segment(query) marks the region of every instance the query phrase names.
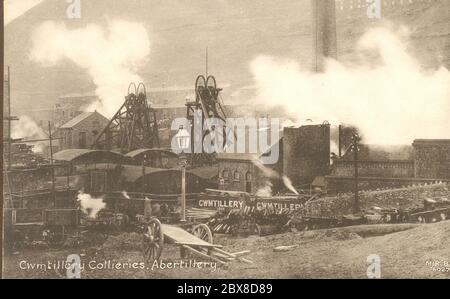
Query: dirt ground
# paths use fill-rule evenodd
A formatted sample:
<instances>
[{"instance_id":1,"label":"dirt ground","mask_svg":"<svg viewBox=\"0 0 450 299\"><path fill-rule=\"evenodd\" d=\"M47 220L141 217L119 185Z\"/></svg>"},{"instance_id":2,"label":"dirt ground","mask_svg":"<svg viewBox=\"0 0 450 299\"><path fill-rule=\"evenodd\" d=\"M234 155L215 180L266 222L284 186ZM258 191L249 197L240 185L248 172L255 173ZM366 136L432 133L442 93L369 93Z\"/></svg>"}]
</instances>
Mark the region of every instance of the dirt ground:
<instances>
[{"instance_id":1,"label":"dirt ground","mask_svg":"<svg viewBox=\"0 0 450 299\"><path fill-rule=\"evenodd\" d=\"M24 250L4 257L4 277L9 278L19 277L26 278L66 278L66 270L55 270L58 261L64 262L69 254L80 254L83 267L81 271L81 278L367 278L368 256L376 253L380 258L380 267L381 278L450 278L450 220L437 223L416 225L408 224L398 224L368 225L300 232L293 232L263 237L254 236L244 237L215 236L215 243L223 245L225 250L232 252L251 250L245 257L254 263L250 264L234 261L224 266L214 265L207 261L196 258L186 259L183 267L179 265L180 259L178 246L168 244L164 246L160 264L145 266L142 262L142 255L140 251L141 238L137 233L128 233L110 237L101 245L76 249L53 250L43 249ZM299 245L295 248L284 252L275 252L274 247L287 245ZM35 264L43 264L37 269L31 269ZM171 265L175 267L162 269L162 265ZM432 261L441 263L435 267L431 266ZM198 262L206 262L201 269ZM121 269L113 269L119 264ZM130 267L134 262L135 268Z\"/></svg>"}]
</instances>

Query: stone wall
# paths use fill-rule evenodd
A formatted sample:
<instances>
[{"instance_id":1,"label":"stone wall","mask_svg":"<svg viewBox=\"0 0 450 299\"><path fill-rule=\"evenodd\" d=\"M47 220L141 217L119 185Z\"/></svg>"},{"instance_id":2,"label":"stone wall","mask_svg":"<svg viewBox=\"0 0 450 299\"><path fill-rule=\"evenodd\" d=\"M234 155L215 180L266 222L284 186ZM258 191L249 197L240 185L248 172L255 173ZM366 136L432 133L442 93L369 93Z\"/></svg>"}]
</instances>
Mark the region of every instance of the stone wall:
<instances>
[{"instance_id":1,"label":"stone wall","mask_svg":"<svg viewBox=\"0 0 450 299\"><path fill-rule=\"evenodd\" d=\"M65 129L58 129L56 136L62 138L59 143L59 150L70 149L89 149L93 144L99 135L109 122L110 121L99 113L93 113L92 115L81 121L73 127ZM82 137L83 134L86 137Z\"/></svg>"},{"instance_id":2,"label":"stone wall","mask_svg":"<svg viewBox=\"0 0 450 299\"><path fill-rule=\"evenodd\" d=\"M362 210L369 209L375 206L383 208L389 208L412 209L422 207L424 199L432 199L438 201L450 200L450 187L449 183L441 183L439 184L413 186L402 188L374 191L360 192L359 197ZM330 217L351 214L354 202L354 193L343 193L332 197L327 197L312 201L306 204L304 212L306 215L322 217Z\"/></svg>"},{"instance_id":3,"label":"stone wall","mask_svg":"<svg viewBox=\"0 0 450 299\"><path fill-rule=\"evenodd\" d=\"M359 190L372 190L388 188L398 188L407 186L415 184L434 183L440 181L450 181L450 180L425 179L417 178L404 178L382 177L358 177L358 186ZM343 192L354 191L355 182L354 177L332 176L326 176L327 186L329 193Z\"/></svg>"}]
</instances>

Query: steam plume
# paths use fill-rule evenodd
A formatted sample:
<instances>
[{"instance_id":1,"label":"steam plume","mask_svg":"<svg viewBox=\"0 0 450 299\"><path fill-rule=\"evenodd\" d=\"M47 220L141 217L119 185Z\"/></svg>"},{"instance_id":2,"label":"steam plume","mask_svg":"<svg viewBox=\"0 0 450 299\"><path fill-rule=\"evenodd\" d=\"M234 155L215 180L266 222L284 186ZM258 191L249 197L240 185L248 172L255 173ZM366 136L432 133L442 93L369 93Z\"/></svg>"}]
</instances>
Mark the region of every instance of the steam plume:
<instances>
[{"instance_id":1,"label":"steam plume","mask_svg":"<svg viewBox=\"0 0 450 299\"><path fill-rule=\"evenodd\" d=\"M257 190L255 195L259 197L271 197L272 195L272 184L270 182L266 182L268 183L263 187L262 187Z\"/></svg>"},{"instance_id":2,"label":"steam plume","mask_svg":"<svg viewBox=\"0 0 450 299\"><path fill-rule=\"evenodd\" d=\"M258 92L257 101L272 106L281 105L293 113L295 118L299 121L309 118L320 121L327 120L332 124L347 123L357 125L365 137L365 142L373 144L409 144L416 138L450 138L450 128L448 117L450 110L450 71L442 67L435 70L422 70L415 59L407 53L405 45L401 41L399 34L384 28L370 29L358 42L358 53L366 62L350 67L333 60L327 61L325 73L312 73L306 70L302 70L296 62L279 60L268 56L259 56L250 64ZM376 60L375 66L371 65Z\"/></svg>"},{"instance_id":3,"label":"steam plume","mask_svg":"<svg viewBox=\"0 0 450 299\"><path fill-rule=\"evenodd\" d=\"M106 204L104 203L103 198L94 198L89 194L80 191L77 196L77 200L80 204L83 212L87 214L89 218L96 218L98 212L105 208Z\"/></svg>"},{"instance_id":4,"label":"steam plume","mask_svg":"<svg viewBox=\"0 0 450 299\"><path fill-rule=\"evenodd\" d=\"M126 199L130 199L130 197L127 192L128 191L123 190L125 191L122 191L121 193Z\"/></svg>"},{"instance_id":5,"label":"steam plume","mask_svg":"<svg viewBox=\"0 0 450 299\"><path fill-rule=\"evenodd\" d=\"M100 100L87 109L91 111L95 109L109 117L113 115L123 102L129 83L142 81L136 72L137 68L146 61L150 52L150 44L146 29L141 24L118 20L109 22L106 30L98 25L90 24L83 28L70 30L66 28L64 24L47 21L40 25L33 34L33 45L31 53L31 59L47 66L53 66L65 58L71 60L80 67L86 70L97 87L96 93Z\"/></svg>"},{"instance_id":6,"label":"steam plume","mask_svg":"<svg viewBox=\"0 0 450 299\"><path fill-rule=\"evenodd\" d=\"M252 160L253 164L262 172L265 177L272 179L281 179L286 188L293 192L293 193L298 195L299 194L295 188L294 188L290 179L285 175L281 175L276 171L264 165L260 161L256 160ZM272 187L270 183L265 186L257 191L257 196L271 196L272 192ZM264 195L258 195L258 193L262 194L266 194Z\"/></svg>"},{"instance_id":7,"label":"steam plume","mask_svg":"<svg viewBox=\"0 0 450 299\"><path fill-rule=\"evenodd\" d=\"M43 130L28 116L23 115L20 116L18 121L12 122L11 133L11 137L15 139L22 138L26 140L37 139L43 139L48 138ZM38 143L33 143L34 145L33 151L38 152L42 152L43 147L45 146L45 142L36 142Z\"/></svg>"},{"instance_id":8,"label":"steam plume","mask_svg":"<svg viewBox=\"0 0 450 299\"><path fill-rule=\"evenodd\" d=\"M292 182L286 175L283 175L282 178L283 182L286 187L287 188L292 192L297 195L299 194L297 190L293 187Z\"/></svg>"}]
</instances>

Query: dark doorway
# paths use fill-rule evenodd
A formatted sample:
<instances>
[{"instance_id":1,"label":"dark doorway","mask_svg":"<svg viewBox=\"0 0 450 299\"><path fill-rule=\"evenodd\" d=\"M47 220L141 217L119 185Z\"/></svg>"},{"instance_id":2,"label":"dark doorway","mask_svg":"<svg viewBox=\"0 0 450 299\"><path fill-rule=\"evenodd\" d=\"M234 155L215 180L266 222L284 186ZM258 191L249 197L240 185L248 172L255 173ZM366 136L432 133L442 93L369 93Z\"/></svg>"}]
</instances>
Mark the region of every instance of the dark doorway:
<instances>
[{"instance_id":1,"label":"dark doorway","mask_svg":"<svg viewBox=\"0 0 450 299\"><path fill-rule=\"evenodd\" d=\"M86 148L86 132L80 132L79 135L79 148L82 149Z\"/></svg>"},{"instance_id":2,"label":"dark doorway","mask_svg":"<svg viewBox=\"0 0 450 299\"><path fill-rule=\"evenodd\" d=\"M249 171L246 175L246 179L245 190L246 192L251 193L252 191L252 176L250 172Z\"/></svg>"}]
</instances>

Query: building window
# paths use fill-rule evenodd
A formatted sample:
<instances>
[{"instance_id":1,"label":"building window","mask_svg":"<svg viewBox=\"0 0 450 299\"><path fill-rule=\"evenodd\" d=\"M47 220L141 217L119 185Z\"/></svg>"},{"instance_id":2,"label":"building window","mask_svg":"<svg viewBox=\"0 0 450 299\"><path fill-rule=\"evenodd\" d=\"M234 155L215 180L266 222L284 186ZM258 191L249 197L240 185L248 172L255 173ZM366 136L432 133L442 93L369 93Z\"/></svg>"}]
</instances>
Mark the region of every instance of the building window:
<instances>
[{"instance_id":1,"label":"building window","mask_svg":"<svg viewBox=\"0 0 450 299\"><path fill-rule=\"evenodd\" d=\"M229 174L228 170L224 170L223 169L222 176L224 180L228 180L229 178Z\"/></svg>"},{"instance_id":2,"label":"building window","mask_svg":"<svg viewBox=\"0 0 450 299\"><path fill-rule=\"evenodd\" d=\"M236 181L239 181L240 179L240 173L237 171L235 171L233 175L233 179Z\"/></svg>"},{"instance_id":3,"label":"building window","mask_svg":"<svg viewBox=\"0 0 450 299\"><path fill-rule=\"evenodd\" d=\"M247 172L246 177L246 181L251 182L252 180L252 176L251 172Z\"/></svg>"}]
</instances>

